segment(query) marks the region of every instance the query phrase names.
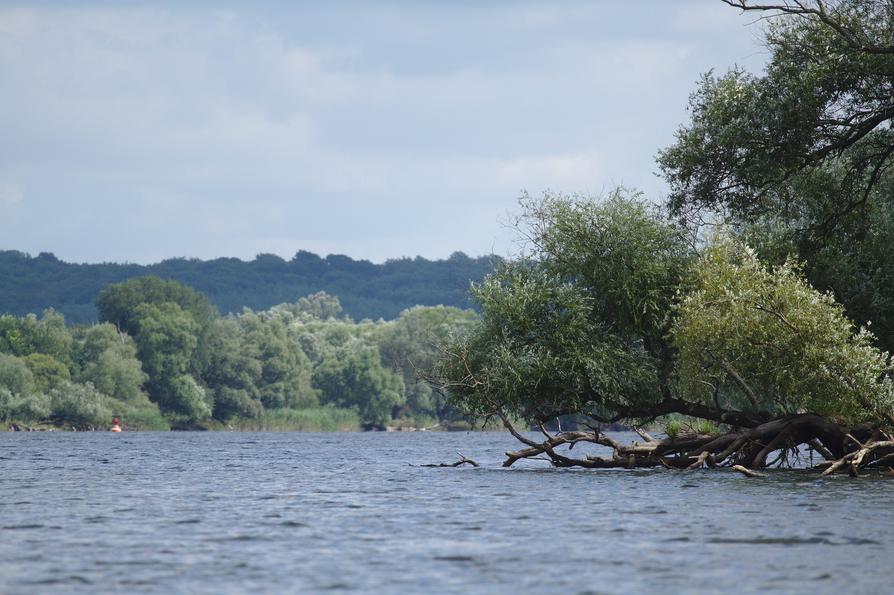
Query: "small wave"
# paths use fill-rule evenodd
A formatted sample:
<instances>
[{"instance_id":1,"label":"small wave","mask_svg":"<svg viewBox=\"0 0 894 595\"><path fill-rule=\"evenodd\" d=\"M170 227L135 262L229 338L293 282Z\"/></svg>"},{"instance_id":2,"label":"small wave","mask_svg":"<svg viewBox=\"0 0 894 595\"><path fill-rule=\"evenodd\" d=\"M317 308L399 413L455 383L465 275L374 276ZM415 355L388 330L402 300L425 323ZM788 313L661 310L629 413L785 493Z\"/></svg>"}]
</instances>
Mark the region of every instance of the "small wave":
<instances>
[{"instance_id":1,"label":"small wave","mask_svg":"<svg viewBox=\"0 0 894 595\"><path fill-rule=\"evenodd\" d=\"M45 524L22 524L18 525L9 525L1 527L4 530L23 530L38 529L45 528Z\"/></svg>"},{"instance_id":2,"label":"small wave","mask_svg":"<svg viewBox=\"0 0 894 595\"><path fill-rule=\"evenodd\" d=\"M269 541L270 538L262 535L241 534L230 537L223 537L211 538L206 541L214 542L244 542L265 541Z\"/></svg>"},{"instance_id":3,"label":"small wave","mask_svg":"<svg viewBox=\"0 0 894 595\"><path fill-rule=\"evenodd\" d=\"M71 584L88 585L93 584L92 582L84 577L77 575L71 575L67 577L50 577L29 582L28 584L37 585L73 585Z\"/></svg>"},{"instance_id":4,"label":"small wave","mask_svg":"<svg viewBox=\"0 0 894 595\"><path fill-rule=\"evenodd\" d=\"M835 541L825 537L815 536L806 538L797 537L745 538L713 538L708 540L708 543L721 544L739 544L762 545L830 545L834 546L847 545L865 545L878 544L879 542L870 539L856 538L845 538L841 541Z\"/></svg>"},{"instance_id":5,"label":"small wave","mask_svg":"<svg viewBox=\"0 0 894 595\"><path fill-rule=\"evenodd\" d=\"M447 555L445 556L436 556L432 559L439 561L457 562L466 563L474 563L478 561L471 556L457 555Z\"/></svg>"}]
</instances>

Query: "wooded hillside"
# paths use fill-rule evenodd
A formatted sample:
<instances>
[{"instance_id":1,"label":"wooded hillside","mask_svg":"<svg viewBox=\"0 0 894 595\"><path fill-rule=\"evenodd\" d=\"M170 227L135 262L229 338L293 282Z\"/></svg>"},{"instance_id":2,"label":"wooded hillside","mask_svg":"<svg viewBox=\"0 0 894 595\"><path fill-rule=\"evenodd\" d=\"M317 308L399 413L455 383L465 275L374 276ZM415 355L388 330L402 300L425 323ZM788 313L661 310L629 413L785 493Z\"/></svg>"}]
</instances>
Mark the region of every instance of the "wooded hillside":
<instances>
[{"instance_id":1,"label":"wooded hillside","mask_svg":"<svg viewBox=\"0 0 894 595\"><path fill-rule=\"evenodd\" d=\"M431 261L421 257L396 259L377 264L340 255L321 256L301 250L289 261L272 254L261 254L251 261L223 257L208 261L180 258L149 265L107 263L97 264L77 264L61 261L49 252L34 257L18 251L0 251L0 312L19 316L52 308L62 313L69 323L90 323L98 319L94 301L101 289L110 284L141 276L152 275L181 282L205 294L222 314L241 311L244 306L259 311L283 302L293 302L302 296L322 291L339 296L344 312L355 319L394 319L404 309L417 305L444 305L465 308L473 307L468 295L469 281L479 281L494 268L494 257L471 258L458 251L445 260Z\"/></svg>"}]
</instances>

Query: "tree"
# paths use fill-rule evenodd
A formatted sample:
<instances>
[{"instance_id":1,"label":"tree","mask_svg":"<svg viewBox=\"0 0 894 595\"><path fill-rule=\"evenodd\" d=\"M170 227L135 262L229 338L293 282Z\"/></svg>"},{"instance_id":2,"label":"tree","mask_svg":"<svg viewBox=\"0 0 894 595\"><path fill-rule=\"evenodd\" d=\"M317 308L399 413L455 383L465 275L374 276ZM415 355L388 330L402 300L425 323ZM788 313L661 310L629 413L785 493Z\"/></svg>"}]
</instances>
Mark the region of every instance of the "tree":
<instances>
[{"instance_id":1,"label":"tree","mask_svg":"<svg viewBox=\"0 0 894 595\"><path fill-rule=\"evenodd\" d=\"M323 403L356 410L360 415L361 421L366 424L379 427L384 426L391 418L394 409L404 404L404 387L401 377L383 368L378 350L375 346L365 345L359 341L351 341L337 349L334 357L323 361L314 372L314 386L321 390L321 399Z\"/></svg>"},{"instance_id":2,"label":"tree","mask_svg":"<svg viewBox=\"0 0 894 595\"><path fill-rule=\"evenodd\" d=\"M305 313L321 320L326 320L330 318L336 318L342 313L342 307L338 297L330 295L324 291L321 291L301 298L294 304L283 304L277 307L290 311L295 314Z\"/></svg>"},{"instance_id":3,"label":"tree","mask_svg":"<svg viewBox=\"0 0 894 595\"><path fill-rule=\"evenodd\" d=\"M9 315L0 316L0 352L7 353L18 356L24 356L36 353L41 353L52 357L64 363L68 363L72 340L72 336L65 325L64 317L52 309L44 311L43 316L39 318L33 314L20 318Z\"/></svg>"},{"instance_id":4,"label":"tree","mask_svg":"<svg viewBox=\"0 0 894 595\"><path fill-rule=\"evenodd\" d=\"M771 269L759 262L752 250L727 238L717 237L695 267L696 285L680 302L672 332L679 354L679 375L686 394L707 404L727 398L726 408L732 406L776 418L805 410L852 425L890 417L894 409L894 385L891 359L872 345L873 336L865 327L856 331L830 293L819 294L802 279L799 264L790 262Z\"/></svg>"},{"instance_id":5,"label":"tree","mask_svg":"<svg viewBox=\"0 0 894 595\"><path fill-rule=\"evenodd\" d=\"M728 4L769 18L765 38L772 54L764 76L753 76L736 67L723 76L706 75L690 101L691 123L678 131L676 143L661 153L658 162L671 186L670 209L678 215L705 208L751 219L769 213L802 220L804 226L827 234L852 211L864 208L871 200L885 199L872 193L894 163L894 132L889 125L894 117L894 16L889 3L880 0L790 1L768 4L737 0L723 0Z\"/></svg>"},{"instance_id":6,"label":"tree","mask_svg":"<svg viewBox=\"0 0 894 595\"><path fill-rule=\"evenodd\" d=\"M134 337L138 331L139 316L136 309L143 304L175 304L192 318L197 327L196 333L198 342L190 361L189 372L196 377L202 376L207 368L211 355L209 349L213 343L214 323L218 315L217 311L206 296L181 283L152 276L136 278L120 283L110 285L101 292L96 301L101 321L109 322Z\"/></svg>"},{"instance_id":7,"label":"tree","mask_svg":"<svg viewBox=\"0 0 894 595\"><path fill-rule=\"evenodd\" d=\"M894 351L894 281L888 247L894 239L894 175L890 169L894 159L894 18L889 2L865 0L754 2L743 0L724 0L727 4L760 16L767 25L765 39L772 55L764 75L753 75L735 67L723 76L706 75L690 100L691 121L679 129L675 143L660 153L659 164L670 186L669 205L671 213L696 225L706 219L730 222L761 257L781 265L793 254L803 263L803 270L811 284L823 291L832 290L850 318L863 325L871 322L881 348Z\"/></svg>"},{"instance_id":8,"label":"tree","mask_svg":"<svg viewBox=\"0 0 894 595\"><path fill-rule=\"evenodd\" d=\"M669 311L693 254L683 230L666 221L638 195L619 190L600 202L549 194L537 202L525 196L518 231L531 242L529 258L506 265L472 290L482 309L481 323L448 346L448 356L437 365L435 374L449 380L440 386L456 397L453 402L466 414L481 416L498 412L544 423L560 415L587 414L604 419L627 416L633 411L670 398L670 376L674 367L667 338Z\"/></svg>"},{"instance_id":9,"label":"tree","mask_svg":"<svg viewBox=\"0 0 894 595\"><path fill-rule=\"evenodd\" d=\"M160 304L143 303L135 307L133 313L129 314L137 328L135 339L139 354L149 378L147 385L150 397L164 412L182 416L190 421L210 416L211 405L209 396L189 373L191 359L197 347L200 327L190 315L175 303L165 302Z\"/></svg>"},{"instance_id":10,"label":"tree","mask_svg":"<svg viewBox=\"0 0 894 595\"><path fill-rule=\"evenodd\" d=\"M148 378L137 355L137 346L129 335L118 331L114 326L108 323L75 329L74 359L79 369L75 376L76 381L82 383L91 383L99 391L115 399L127 402L137 403L146 399L143 387Z\"/></svg>"},{"instance_id":11,"label":"tree","mask_svg":"<svg viewBox=\"0 0 894 595\"><path fill-rule=\"evenodd\" d=\"M68 367L53 357L42 353L33 353L22 358L22 361L27 365L33 376L35 385L37 391L43 393L63 382L70 380L70 373Z\"/></svg>"},{"instance_id":12,"label":"tree","mask_svg":"<svg viewBox=\"0 0 894 595\"><path fill-rule=\"evenodd\" d=\"M82 384L62 383L49 393L53 417L58 420L72 423L77 426L88 427L104 426L109 423L113 415L108 398L98 391L91 384Z\"/></svg>"},{"instance_id":13,"label":"tree","mask_svg":"<svg viewBox=\"0 0 894 595\"><path fill-rule=\"evenodd\" d=\"M35 392L35 387L34 376L26 363L20 359L12 355L0 353L0 387L7 390L14 396L26 396Z\"/></svg>"},{"instance_id":14,"label":"tree","mask_svg":"<svg viewBox=\"0 0 894 595\"><path fill-rule=\"evenodd\" d=\"M737 463L750 467L766 465L771 452L782 451L776 462L798 444L810 444L830 460L832 470L894 460L894 389L890 359L873 346L870 332L854 329L832 297L810 288L794 265L766 269L748 249L720 240L696 259L679 228L652 212L638 198L616 194L602 204L549 196L539 203L526 205L524 231L536 258L510 264L473 290L482 305L482 322L447 345L445 358L436 365L432 379L439 389L449 391L457 406L471 415L496 416L526 448L507 455L506 466L522 458L545 456L555 465L598 468L650 466L689 467ZM633 425L671 412L727 426L727 432L695 433L659 441L643 434L646 443L623 446L602 433L594 424L622 421ZM545 421L563 415L584 416L592 429L549 434ZM586 441L612 447L614 456L576 458L558 447ZM547 439L539 442L524 436L509 419L515 415L536 425Z\"/></svg>"},{"instance_id":15,"label":"tree","mask_svg":"<svg viewBox=\"0 0 894 595\"><path fill-rule=\"evenodd\" d=\"M111 323L119 329L133 336L138 332L140 319L136 308L143 304L161 304L174 303L183 311L189 314L195 323L202 329L210 327L217 315L215 308L206 297L187 286L172 280L165 280L152 276L133 278L131 280L106 286L96 299L101 321Z\"/></svg>"},{"instance_id":16,"label":"tree","mask_svg":"<svg viewBox=\"0 0 894 595\"><path fill-rule=\"evenodd\" d=\"M419 372L430 369L441 355L438 346L444 344L451 336L463 333L477 321L478 315L473 311L444 306L417 306L405 311L395 320L376 328L374 339L379 348L384 366L402 375L407 393L407 414L411 416L433 416L443 419L455 416L445 400L433 394L428 383L419 378Z\"/></svg>"}]
</instances>

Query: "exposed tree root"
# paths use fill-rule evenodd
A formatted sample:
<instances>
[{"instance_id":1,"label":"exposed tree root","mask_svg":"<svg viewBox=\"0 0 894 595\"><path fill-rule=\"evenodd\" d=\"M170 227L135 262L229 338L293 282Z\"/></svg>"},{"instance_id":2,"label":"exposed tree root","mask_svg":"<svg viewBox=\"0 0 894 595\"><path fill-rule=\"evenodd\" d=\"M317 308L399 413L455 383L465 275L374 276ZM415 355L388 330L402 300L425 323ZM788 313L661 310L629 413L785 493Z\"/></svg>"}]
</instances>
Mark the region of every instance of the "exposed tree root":
<instances>
[{"instance_id":1,"label":"exposed tree root","mask_svg":"<svg viewBox=\"0 0 894 595\"><path fill-rule=\"evenodd\" d=\"M545 459L557 467L614 468L664 467L675 469L695 469L704 467L727 466L753 478L764 475L752 470L774 466L790 466L806 446L825 459L823 476L845 470L855 477L860 469L894 467L894 438L869 425L846 428L815 414L795 414L766 421L749 428L738 428L721 435L695 434L657 440L641 430L634 429L644 441L623 445L596 429L589 431L568 431L551 434L541 425L539 429L546 440L537 442L521 434L501 411L495 414L502 420L504 427L526 447L520 450L507 452L503 467L509 467L521 459ZM610 457L587 456L576 457L570 452L579 443L589 443L608 447L613 451Z\"/></svg>"},{"instance_id":2,"label":"exposed tree root","mask_svg":"<svg viewBox=\"0 0 894 595\"><path fill-rule=\"evenodd\" d=\"M853 477L858 477L860 468L872 466L882 461L890 461L894 452L894 440L869 441L864 445L860 445L859 450L848 454L833 462L821 475L826 476L841 470L845 470Z\"/></svg>"}]
</instances>

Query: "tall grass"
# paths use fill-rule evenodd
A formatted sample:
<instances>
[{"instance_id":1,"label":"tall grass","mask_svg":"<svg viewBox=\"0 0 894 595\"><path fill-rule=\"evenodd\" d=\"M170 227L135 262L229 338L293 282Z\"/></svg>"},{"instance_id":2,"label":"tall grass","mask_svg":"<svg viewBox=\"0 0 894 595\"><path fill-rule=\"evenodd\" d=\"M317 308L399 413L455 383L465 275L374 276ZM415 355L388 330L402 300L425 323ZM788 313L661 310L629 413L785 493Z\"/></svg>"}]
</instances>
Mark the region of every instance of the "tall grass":
<instances>
[{"instance_id":1,"label":"tall grass","mask_svg":"<svg viewBox=\"0 0 894 595\"><path fill-rule=\"evenodd\" d=\"M354 431L359 430L361 425L358 413L354 410L323 406L314 408L298 409L273 409L265 410L258 418L234 420L226 424L226 428L243 431L314 431L318 432L339 431Z\"/></svg>"}]
</instances>

